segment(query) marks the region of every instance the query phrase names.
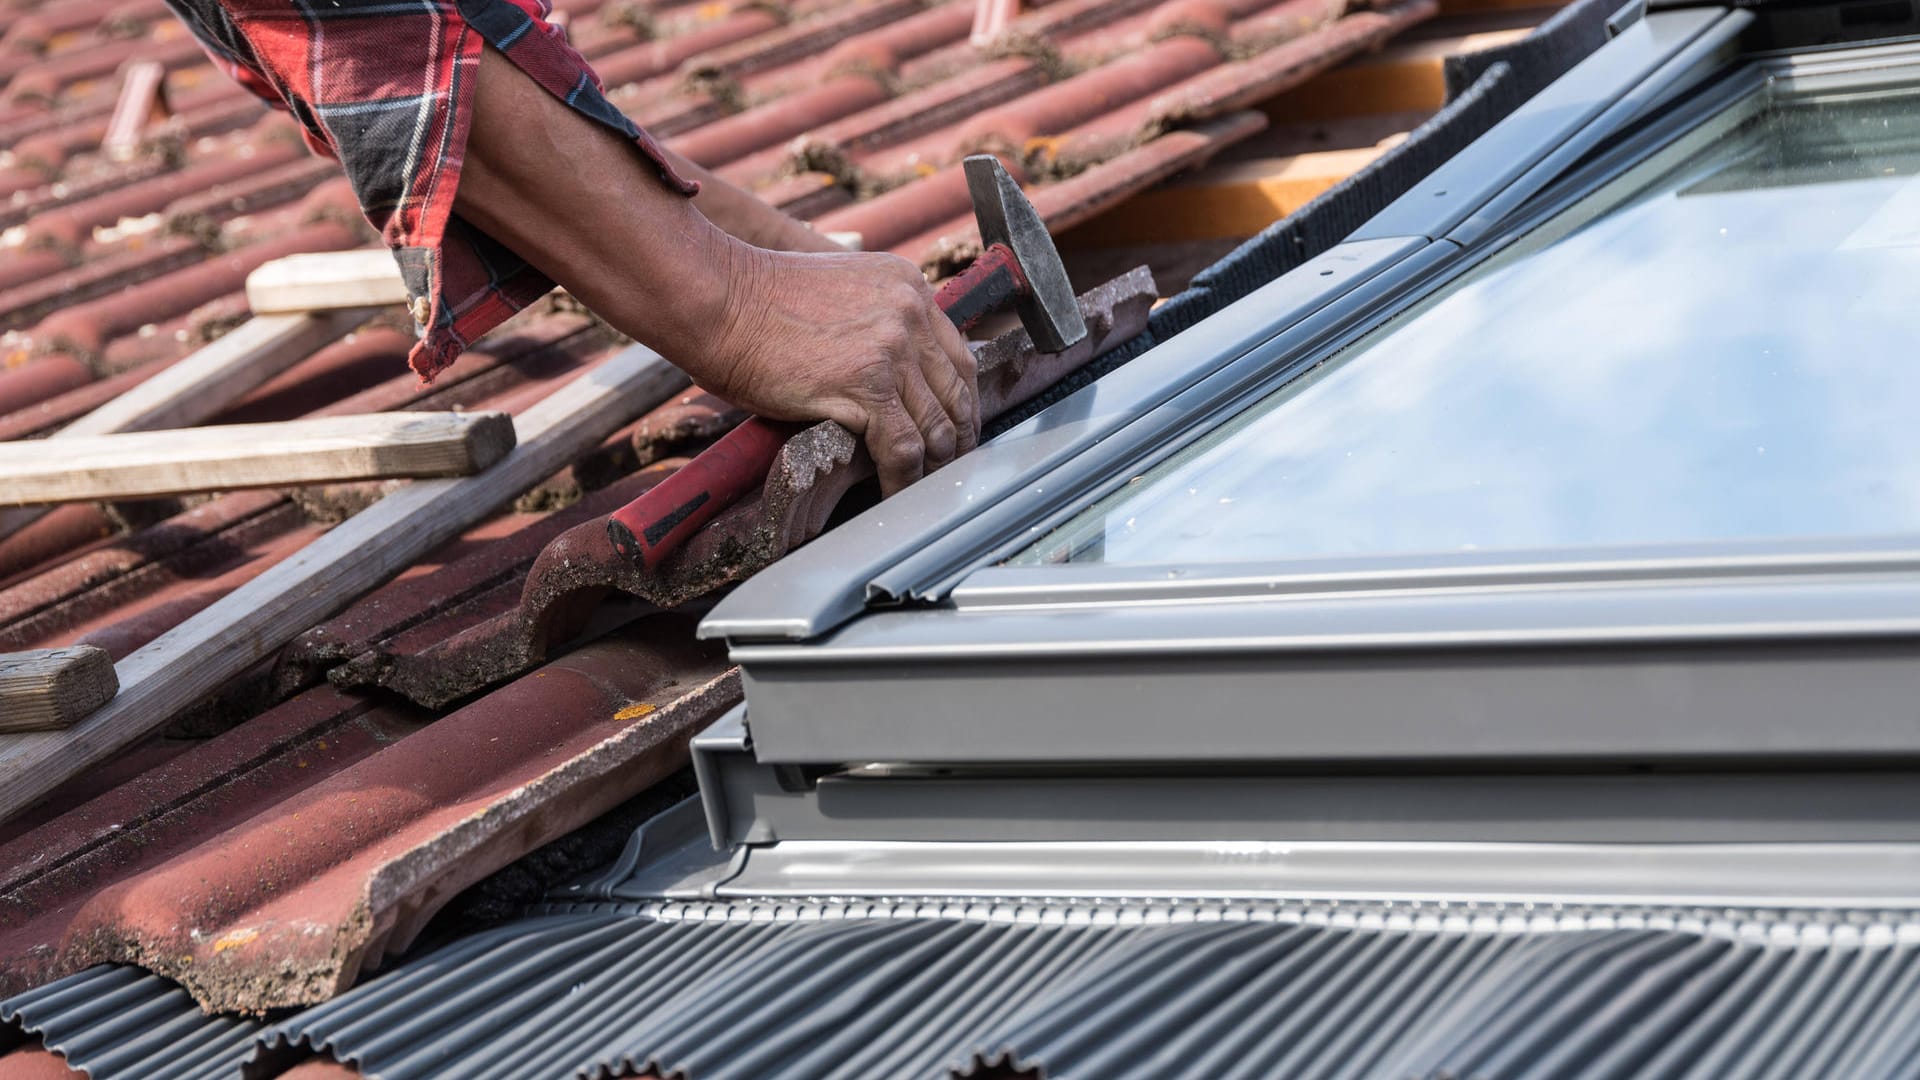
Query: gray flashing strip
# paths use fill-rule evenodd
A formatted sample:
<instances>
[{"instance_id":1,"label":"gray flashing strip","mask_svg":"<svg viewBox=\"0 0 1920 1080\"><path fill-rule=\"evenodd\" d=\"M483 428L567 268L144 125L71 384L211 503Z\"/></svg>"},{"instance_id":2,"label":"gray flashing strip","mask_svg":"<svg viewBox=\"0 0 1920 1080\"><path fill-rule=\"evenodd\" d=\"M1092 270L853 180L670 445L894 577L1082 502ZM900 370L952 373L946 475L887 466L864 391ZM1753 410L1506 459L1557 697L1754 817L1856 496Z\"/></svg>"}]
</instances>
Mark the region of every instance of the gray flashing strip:
<instances>
[{"instance_id":1,"label":"gray flashing strip","mask_svg":"<svg viewBox=\"0 0 1920 1080\"><path fill-rule=\"evenodd\" d=\"M1026 491L1035 479L1078 455L1189 386L1267 342L1336 299L1351 292L1426 245L1424 240L1398 238L1340 245L1029 420L916 485L792 553L736 589L701 622L699 635L734 640L804 640L839 624L865 608L869 580L887 582L912 575L889 570L902 559L924 551L982 512Z\"/></svg>"},{"instance_id":2,"label":"gray flashing strip","mask_svg":"<svg viewBox=\"0 0 1920 1080\"><path fill-rule=\"evenodd\" d=\"M751 849L736 874L718 886L714 899L849 898L914 896L982 900L1044 896L1066 901L1103 898L1361 902L1365 903L1628 906L1789 909L1920 908L1920 843L1797 844L1555 844L1238 841L1197 842L984 842L788 841ZM616 889L621 899L643 899L645 895Z\"/></svg>"},{"instance_id":3,"label":"gray flashing strip","mask_svg":"<svg viewBox=\"0 0 1920 1080\"><path fill-rule=\"evenodd\" d=\"M1008 570L988 576L990 606L874 613L811 645L736 646L751 705L754 756L760 763L895 762L937 763L1038 762L1496 760L1615 761L1920 755L1920 738L1907 704L1920 688L1920 570L1903 547L1835 550L1801 557L1657 561L1637 572L1629 563L1479 565L1374 574L1226 575L1154 587L1143 579L1099 581L1080 596L1051 591L1038 575L1022 603ZM1830 703L1844 693L1850 708L1837 714Z\"/></svg>"},{"instance_id":4,"label":"gray flashing strip","mask_svg":"<svg viewBox=\"0 0 1920 1080\"><path fill-rule=\"evenodd\" d=\"M955 609L1024 608L1151 601L1176 602L1231 598L1254 599L1391 590L1440 589L1492 589L1544 585L1589 586L1628 583L1695 582L1736 579L1781 580L1802 575L1920 574L1920 536L1813 539L1788 543L1775 540L1491 552L1484 551L1242 563L1130 564L1089 563L982 567L951 594Z\"/></svg>"},{"instance_id":5,"label":"gray flashing strip","mask_svg":"<svg viewBox=\"0 0 1920 1080\"><path fill-rule=\"evenodd\" d=\"M1906 640L1920 638L1920 572L1910 565L1896 570L1870 566L1861 572L1814 575L1740 576L1606 582L1574 575L1454 585L1442 575L1435 583L1397 588L1386 582L1365 589L1253 589L1244 594L1188 601L1145 599L998 606L993 620L970 618L968 609L888 612L837 632L819 645L739 646L735 659L763 673L794 665L917 664L1055 659L1067 664L1080 659L1222 655L1362 654L1381 650L1443 652L1461 649L1532 649L1555 646L1677 646L1716 643ZM755 746L764 752L770 741L755 707ZM914 760L879 752L866 760Z\"/></svg>"},{"instance_id":6,"label":"gray flashing strip","mask_svg":"<svg viewBox=\"0 0 1920 1080\"><path fill-rule=\"evenodd\" d=\"M1811 769L1801 762L1783 763L1774 770L1675 769L1424 771L1330 767L1259 772L1248 768L991 770L987 768L862 766L824 775L806 793L782 790L748 760L728 769L731 836L738 843L802 840L943 842L1290 840L1296 842L1570 844L1663 844L1910 843L1920 838L1920 776L1911 770ZM667 880L645 895L704 896L732 870L718 866L708 878Z\"/></svg>"},{"instance_id":7,"label":"gray flashing strip","mask_svg":"<svg viewBox=\"0 0 1920 1080\"><path fill-rule=\"evenodd\" d=\"M1644 117L1661 101L1666 100L1718 72L1739 55L1740 36L1755 20L1749 11L1732 11L1711 23L1676 52L1644 81L1630 88L1589 123L1571 134L1524 172L1501 187L1445 235L1463 246L1470 246L1500 230L1517 211L1608 138Z\"/></svg>"},{"instance_id":8,"label":"gray flashing strip","mask_svg":"<svg viewBox=\"0 0 1920 1080\"><path fill-rule=\"evenodd\" d=\"M1614 105L1652 77L1693 42L1730 15L1726 8L1700 8L1650 14L1625 29L1621 34L1497 124L1468 149L1447 162L1352 235L1353 240L1405 235L1446 236Z\"/></svg>"},{"instance_id":9,"label":"gray flashing strip","mask_svg":"<svg viewBox=\"0 0 1920 1080\"><path fill-rule=\"evenodd\" d=\"M1149 666L1130 648L1078 659L1040 652L918 665L906 679L897 661L843 662L824 669L747 665L745 679L755 725L755 755L760 764L904 760L928 764L1210 763L1324 764L1339 762L1519 763L1776 762L1920 756L1920 732L1911 721L1911 704L1920 694L1920 640L1908 638L1876 642L1762 642L1514 648L1382 649L1341 654L1195 649L1158 655ZM1837 713L1832 704L1843 693L1849 707Z\"/></svg>"}]
</instances>

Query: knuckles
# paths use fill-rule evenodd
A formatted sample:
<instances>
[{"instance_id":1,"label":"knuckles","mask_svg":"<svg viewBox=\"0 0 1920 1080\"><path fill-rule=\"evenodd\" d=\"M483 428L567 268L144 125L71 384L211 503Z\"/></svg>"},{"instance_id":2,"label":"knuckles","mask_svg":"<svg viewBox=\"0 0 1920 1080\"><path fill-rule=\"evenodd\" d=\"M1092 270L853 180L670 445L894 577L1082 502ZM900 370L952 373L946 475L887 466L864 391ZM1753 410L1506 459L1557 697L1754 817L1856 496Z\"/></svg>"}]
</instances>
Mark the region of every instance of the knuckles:
<instances>
[{"instance_id":1,"label":"knuckles","mask_svg":"<svg viewBox=\"0 0 1920 1080\"><path fill-rule=\"evenodd\" d=\"M941 419L930 426L926 434L925 445L931 455L943 461L951 459L956 449L958 436L956 427L948 420Z\"/></svg>"}]
</instances>

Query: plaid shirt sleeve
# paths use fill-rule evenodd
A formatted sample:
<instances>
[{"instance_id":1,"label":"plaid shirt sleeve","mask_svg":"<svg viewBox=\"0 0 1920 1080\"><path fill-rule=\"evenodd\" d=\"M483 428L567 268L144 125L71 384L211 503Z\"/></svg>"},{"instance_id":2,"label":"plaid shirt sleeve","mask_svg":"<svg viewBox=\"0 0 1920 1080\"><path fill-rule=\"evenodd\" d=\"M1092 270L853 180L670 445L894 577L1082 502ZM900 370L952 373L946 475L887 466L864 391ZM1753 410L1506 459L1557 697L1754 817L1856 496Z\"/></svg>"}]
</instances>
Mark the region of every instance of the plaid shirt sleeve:
<instances>
[{"instance_id":1,"label":"plaid shirt sleeve","mask_svg":"<svg viewBox=\"0 0 1920 1080\"><path fill-rule=\"evenodd\" d=\"M676 174L653 139L612 106L590 66L548 21L549 0L167 0L220 67L298 120L311 146L340 160L363 210L394 252L423 332L409 362L425 381L447 368L474 340L550 290L552 281L453 212L472 111L474 85L482 50L489 43L545 89L577 111L630 137L673 189L692 196L698 188Z\"/></svg>"}]
</instances>

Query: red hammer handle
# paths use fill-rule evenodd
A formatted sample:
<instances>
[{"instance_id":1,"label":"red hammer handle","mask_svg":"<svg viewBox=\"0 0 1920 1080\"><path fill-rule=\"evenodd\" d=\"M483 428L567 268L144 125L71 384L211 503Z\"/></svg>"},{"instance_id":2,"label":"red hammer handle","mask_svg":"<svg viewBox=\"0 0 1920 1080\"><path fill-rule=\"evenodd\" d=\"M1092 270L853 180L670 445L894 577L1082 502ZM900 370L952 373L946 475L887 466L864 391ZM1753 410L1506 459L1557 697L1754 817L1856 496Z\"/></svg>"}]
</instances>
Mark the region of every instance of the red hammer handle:
<instances>
[{"instance_id":1,"label":"red hammer handle","mask_svg":"<svg viewBox=\"0 0 1920 1080\"><path fill-rule=\"evenodd\" d=\"M970 329L983 317L1030 288L1025 276L1011 248L997 243L992 245L965 271L943 283L936 293L936 303L962 333Z\"/></svg>"},{"instance_id":2,"label":"red hammer handle","mask_svg":"<svg viewBox=\"0 0 1920 1080\"><path fill-rule=\"evenodd\" d=\"M609 516L607 531L618 553L648 570L653 570L685 540L746 494L763 486L779 449L802 425L774 423L754 417L742 423L665 480ZM994 244L963 273L949 280L936 292L936 303L961 332L1029 287L1013 252L1004 244Z\"/></svg>"},{"instance_id":3,"label":"red hammer handle","mask_svg":"<svg viewBox=\"0 0 1920 1080\"><path fill-rule=\"evenodd\" d=\"M752 491L762 487L780 449L802 426L749 418L641 497L609 515L607 530L617 552L650 571L716 515Z\"/></svg>"}]
</instances>

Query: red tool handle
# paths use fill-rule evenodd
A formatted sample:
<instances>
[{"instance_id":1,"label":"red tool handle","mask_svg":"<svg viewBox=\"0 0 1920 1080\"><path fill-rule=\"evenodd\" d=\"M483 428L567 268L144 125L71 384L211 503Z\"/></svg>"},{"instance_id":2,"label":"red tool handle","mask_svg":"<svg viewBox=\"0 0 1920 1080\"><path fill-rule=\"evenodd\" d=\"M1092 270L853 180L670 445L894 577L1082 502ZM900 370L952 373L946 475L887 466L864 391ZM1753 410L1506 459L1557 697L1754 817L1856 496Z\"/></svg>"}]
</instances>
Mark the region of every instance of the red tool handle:
<instances>
[{"instance_id":1,"label":"red tool handle","mask_svg":"<svg viewBox=\"0 0 1920 1080\"><path fill-rule=\"evenodd\" d=\"M623 556L652 571L686 539L750 491L762 486L779 450L801 426L753 418L742 423L665 480L609 516L607 530L615 549ZM990 312L1029 287L1011 249L995 243L963 273L945 282L936 294L936 302L963 333Z\"/></svg>"},{"instance_id":2,"label":"red tool handle","mask_svg":"<svg viewBox=\"0 0 1920 1080\"><path fill-rule=\"evenodd\" d=\"M801 426L749 418L666 479L609 516L607 530L617 552L650 571L698 529L750 491L762 486L779 450Z\"/></svg>"},{"instance_id":3,"label":"red tool handle","mask_svg":"<svg viewBox=\"0 0 1920 1080\"><path fill-rule=\"evenodd\" d=\"M1010 247L997 243L987 248L983 255L960 274L943 283L936 293L936 303L962 333L970 329L984 316L1030 287Z\"/></svg>"}]
</instances>

